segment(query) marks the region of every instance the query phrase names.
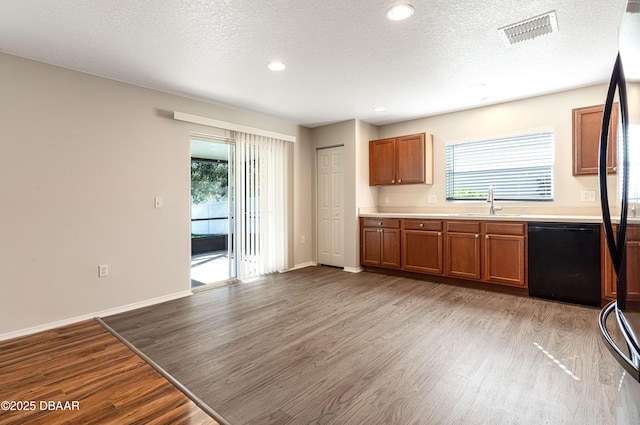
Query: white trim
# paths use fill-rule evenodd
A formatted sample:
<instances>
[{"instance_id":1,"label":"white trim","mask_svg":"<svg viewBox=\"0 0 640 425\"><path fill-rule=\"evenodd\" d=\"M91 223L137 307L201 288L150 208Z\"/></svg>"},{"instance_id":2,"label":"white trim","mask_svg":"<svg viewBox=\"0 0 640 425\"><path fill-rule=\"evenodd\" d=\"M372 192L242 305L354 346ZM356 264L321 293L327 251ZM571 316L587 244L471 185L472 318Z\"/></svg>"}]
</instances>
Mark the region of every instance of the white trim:
<instances>
[{"instance_id":1,"label":"white trim","mask_svg":"<svg viewBox=\"0 0 640 425\"><path fill-rule=\"evenodd\" d=\"M176 120L228 130L252 134L283 140L289 142L296 142L296 137L289 135L251 127L242 125L213 119L176 111L173 111L173 118Z\"/></svg>"},{"instance_id":2,"label":"white trim","mask_svg":"<svg viewBox=\"0 0 640 425\"><path fill-rule=\"evenodd\" d=\"M177 293L171 294L113 308L70 318L58 321L6 333L0 335L0 341L6 340L35 333L52 329L81 321L92 319L97 316L102 317L120 313L180 298L192 295L192 291L183 291Z\"/></svg>"},{"instance_id":3,"label":"white trim","mask_svg":"<svg viewBox=\"0 0 640 425\"><path fill-rule=\"evenodd\" d=\"M345 267L342 269L346 272L353 273L358 273L363 271L363 268L361 267L355 267L357 268L351 267Z\"/></svg>"},{"instance_id":4,"label":"white trim","mask_svg":"<svg viewBox=\"0 0 640 425\"><path fill-rule=\"evenodd\" d=\"M284 273L300 269L308 267L314 267L318 265L317 263L313 261L309 261L304 263L298 264L293 267L282 271L282 273Z\"/></svg>"}]
</instances>

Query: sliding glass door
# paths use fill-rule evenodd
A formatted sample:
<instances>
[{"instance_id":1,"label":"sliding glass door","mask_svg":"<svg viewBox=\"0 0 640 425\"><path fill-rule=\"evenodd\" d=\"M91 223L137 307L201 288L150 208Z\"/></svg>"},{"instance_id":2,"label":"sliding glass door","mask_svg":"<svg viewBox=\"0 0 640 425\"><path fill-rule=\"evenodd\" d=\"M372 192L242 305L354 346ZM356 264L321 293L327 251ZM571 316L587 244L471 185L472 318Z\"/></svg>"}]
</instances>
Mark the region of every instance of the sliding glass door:
<instances>
[{"instance_id":1,"label":"sliding glass door","mask_svg":"<svg viewBox=\"0 0 640 425\"><path fill-rule=\"evenodd\" d=\"M234 279L236 275L234 244L235 188L234 144L226 141L216 141L205 138L191 138L191 282L193 288Z\"/></svg>"}]
</instances>

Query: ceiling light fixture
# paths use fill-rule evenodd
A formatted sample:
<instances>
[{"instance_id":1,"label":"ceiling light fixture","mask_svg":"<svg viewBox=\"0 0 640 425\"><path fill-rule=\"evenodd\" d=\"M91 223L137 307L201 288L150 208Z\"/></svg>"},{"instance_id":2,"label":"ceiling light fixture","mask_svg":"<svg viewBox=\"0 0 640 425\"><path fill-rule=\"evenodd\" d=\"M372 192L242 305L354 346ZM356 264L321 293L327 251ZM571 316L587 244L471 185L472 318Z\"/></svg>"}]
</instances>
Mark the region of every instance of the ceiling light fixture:
<instances>
[{"instance_id":1,"label":"ceiling light fixture","mask_svg":"<svg viewBox=\"0 0 640 425\"><path fill-rule=\"evenodd\" d=\"M387 18L394 21L399 21L404 20L408 18L414 14L415 10L413 6L408 4L402 4L391 7L386 13Z\"/></svg>"},{"instance_id":2,"label":"ceiling light fixture","mask_svg":"<svg viewBox=\"0 0 640 425\"><path fill-rule=\"evenodd\" d=\"M276 61L269 63L267 66L270 70L275 71L281 71L285 69L286 67L283 63Z\"/></svg>"},{"instance_id":3,"label":"ceiling light fixture","mask_svg":"<svg viewBox=\"0 0 640 425\"><path fill-rule=\"evenodd\" d=\"M386 111L386 108L381 106L379 107L374 108L373 112L382 112Z\"/></svg>"}]
</instances>

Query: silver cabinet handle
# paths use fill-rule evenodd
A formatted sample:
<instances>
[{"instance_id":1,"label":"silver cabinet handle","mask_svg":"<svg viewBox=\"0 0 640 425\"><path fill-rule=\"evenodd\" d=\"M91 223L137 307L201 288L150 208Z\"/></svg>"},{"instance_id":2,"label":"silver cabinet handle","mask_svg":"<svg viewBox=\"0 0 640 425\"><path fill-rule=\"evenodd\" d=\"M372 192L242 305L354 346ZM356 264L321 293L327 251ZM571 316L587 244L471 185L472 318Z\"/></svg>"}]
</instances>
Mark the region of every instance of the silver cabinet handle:
<instances>
[{"instance_id":1,"label":"silver cabinet handle","mask_svg":"<svg viewBox=\"0 0 640 425\"><path fill-rule=\"evenodd\" d=\"M419 225L420 228L423 228L424 226L423 222L422 224L421 222Z\"/></svg>"},{"instance_id":2,"label":"silver cabinet handle","mask_svg":"<svg viewBox=\"0 0 640 425\"><path fill-rule=\"evenodd\" d=\"M487 240L491 239L490 238L489 235L486 235L485 238Z\"/></svg>"},{"instance_id":3,"label":"silver cabinet handle","mask_svg":"<svg viewBox=\"0 0 640 425\"><path fill-rule=\"evenodd\" d=\"M403 181L401 180L400 178L398 181L399 183Z\"/></svg>"},{"instance_id":4,"label":"silver cabinet handle","mask_svg":"<svg viewBox=\"0 0 640 425\"><path fill-rule=\"evenodd\" d=\"M443 236L442 235L442 232L438 232L437 235L439 237Z\"/></svg>"},{"instance_id":5,"label":"silver cabinet handle","mask_svg":"<svg viewBox=\"0 0 640 425\"><path fill-rule=\"evenodd\" d=\"M479 234L475 234L475 239L479 239L480 235Z\"/></svg>"},{"instance_id":6,"label":"silver cabinet handle","mask_svg":"<svg viewBox=\"0 0 640 425\"><path fill-rule=\"evenodd\" d=\"M392 183L395 183L395 179L394 180L393 178Z\"/></svg>"},{"instance_id":7,"label":"silver cabinet handle","mask_svg":"<svg viewBox=\"0 0 640 425\"><path fill-rule=\"evenodd\" d=\"M378 225L381 226L382 226L382 222L379 222Z\"/></svg>"}]
</instances>

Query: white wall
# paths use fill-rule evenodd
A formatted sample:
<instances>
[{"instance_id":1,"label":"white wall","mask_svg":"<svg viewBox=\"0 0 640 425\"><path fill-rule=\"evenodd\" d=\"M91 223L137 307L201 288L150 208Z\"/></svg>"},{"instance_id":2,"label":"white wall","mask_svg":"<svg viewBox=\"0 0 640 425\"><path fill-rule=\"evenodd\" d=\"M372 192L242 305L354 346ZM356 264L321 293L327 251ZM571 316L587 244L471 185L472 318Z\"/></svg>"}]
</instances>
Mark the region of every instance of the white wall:
<instances>
[{"instance_id":1,"label":"white wall","mask_svg":"<svg viewBox=\"0 0 640 425\"><path fill-rule=\"evenodd\" d=\"M312 234L311 223L303 214L310 209L311 199L308 188L311 150L309 131L293 124L261 115L161 93L0 53L0 94L0 338L145 301L184 294L190 287L190 202L189 131L207 132L207 128L172 120L169 112L175 110L297 136L299 141L292 146L289 175L302 181L289 184L294 199L287 216L300 215L301 219L290 220L290 241L299 240L298 234ZM304 263L313 260L310 250L298 250L289 243L289 263ZM99 264L109 264L111 276L99 279L96 272ZM154 196L163 196L164 208L154 209Z\"/></svg>"},{"instance_id":2,"label":"white wall","mask_svg":"<svg viewBox=\"0 0 640 425\"><path fill-rule=\"evenodd\" d=\"M504 213L600 214L600 202L581 202L580 191L593 190L598 193L597 176L572 177L572 108L601 104L605 103L607 86L600 85L591 87L479 108L409 121L380 127L380 138L423 132L434 134L434 185L384 186L378 192L377 206L390 208L419 207L434 210L454 210L477 207L485 211L486 203L445 203L445 145L450 142L470 141L515 134L542 128L552 128L555 132L555 181L553 202L505 203ZM427 203L428 195L437 195L437 204ZM384 205L384 196L389 196L389 205Z\"/></svg>"}]
</instances>

